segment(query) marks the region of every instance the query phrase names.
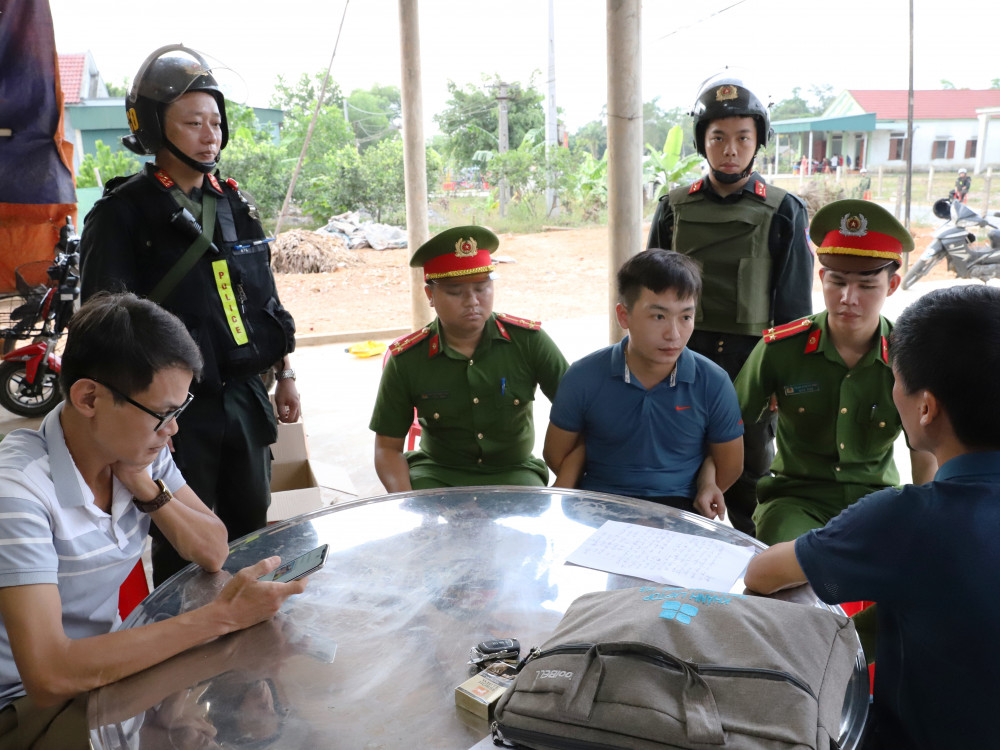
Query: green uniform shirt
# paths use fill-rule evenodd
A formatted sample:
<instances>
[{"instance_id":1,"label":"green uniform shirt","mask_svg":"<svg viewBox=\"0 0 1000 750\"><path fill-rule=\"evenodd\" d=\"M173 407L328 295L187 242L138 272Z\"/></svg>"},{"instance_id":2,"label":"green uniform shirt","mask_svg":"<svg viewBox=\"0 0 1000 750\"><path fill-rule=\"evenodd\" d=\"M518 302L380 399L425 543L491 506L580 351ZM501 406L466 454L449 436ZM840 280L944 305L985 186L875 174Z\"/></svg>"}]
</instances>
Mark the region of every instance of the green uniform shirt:
<instances>
[{"instance_id":1,"label":"green uniform shirt","mask_svg":"<svg viewBox=\"0 0 1000 750\"><path fill-rule=\"evenodd\" d=\"M778 400L777 455L771 467L773 476L760 479L757 498L762 502L780 497L841 501L844 507L870 492L899 483L899 475L893 459L893 445L901 430L901 423L892 399L893 375L888 362L886 345L893 325L885 318L880 316L880 328L871 350L849 371L833 344L826 327L826 311L803 319L800 332L782 338L780 333L796 323L779 328L779 339L769 341L767 334L754 349L735 382L745 425L756 423L772 393Z\"/></svg>"},{"instance_id":2,"label":"green uniform shirt","mask_svg":"<svg viewBox=\"0 0 1000 750\"><path fill-rule=\"evenodd\" d=\"M568 364L550 336L536 327L529 328L494 314L487 320L481 340L472 357L466 357L448 346L437 319L424 329L427 335L387 360L369 427L379 435L397 438L407 435L415 407L422 430L419 450L408 453L411 480L422 479L422 487L494 484L526 484L526 471L541 484L547 483L548 473L543 462L531 455L535 440L532 405L537 385L551 402Z\"/></svg>"}]
</instances>

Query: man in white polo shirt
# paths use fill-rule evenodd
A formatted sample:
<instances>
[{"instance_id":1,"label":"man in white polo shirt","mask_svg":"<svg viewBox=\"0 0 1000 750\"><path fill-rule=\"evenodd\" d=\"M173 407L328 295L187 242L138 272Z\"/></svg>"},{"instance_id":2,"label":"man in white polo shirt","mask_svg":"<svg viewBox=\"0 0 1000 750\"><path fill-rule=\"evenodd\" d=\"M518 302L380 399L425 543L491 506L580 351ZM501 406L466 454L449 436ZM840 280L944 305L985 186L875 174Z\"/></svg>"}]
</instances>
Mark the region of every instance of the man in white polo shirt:
<instances>
[{"instance_id":1,"label":"man in white polo shirt","mask_svg":"<svg viewBox=\"0 0 1000 750\"><path fill-rule=\"evenodd\" d=\"M130 294L102 294L90 299L71 320L60 378L65 401L46 417L38 430L15 430L0 443L0 750L30 748L87 749L86 692L149 667L191 647L271 618L288 596L304 591L304 581L282 584L257 581L281 562L274 556L238 572L211 603L185 614L138 628L115 632L119 588L137 561L152 522L183 557L210 572L219 572L228 554L227 529L187 485L170 456L169 442L177 430L176 418L191 401L189 386L203 366L199 349L179 319L154 304Z\"/></svg>"}]
</instances>

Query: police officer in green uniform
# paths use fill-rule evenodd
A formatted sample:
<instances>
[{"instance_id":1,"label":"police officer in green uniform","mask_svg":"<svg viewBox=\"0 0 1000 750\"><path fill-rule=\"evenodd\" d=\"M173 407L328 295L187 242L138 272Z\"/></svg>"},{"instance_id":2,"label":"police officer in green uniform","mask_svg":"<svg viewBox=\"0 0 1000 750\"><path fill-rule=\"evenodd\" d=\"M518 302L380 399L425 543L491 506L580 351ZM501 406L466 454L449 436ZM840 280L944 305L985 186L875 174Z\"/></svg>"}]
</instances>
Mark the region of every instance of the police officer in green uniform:
<instances>
[{"instance_id":1,"label":"police officer in green uniform","mask_svg":"<svg viewBox=\"0 0 1000 750\"><path fill-rule=\"evenodd\" d=\"M548 471L543 461L531 455L534 444L532 405L537 385L551 402L567 366L566 359L537 322L493 312L494 282L491 254L500 244L495 234L480 226L460 226L443 231L418 248L410 260L411 267L423 267L428 300L438 315L431 324L392 343L369 426L375 433L375 468L387 492L465 485L547 485ZM404 454L404 441L416 409L421 429L420 449Z\"/></svg>"},{"instance_id":2,"label":"police officer in green uniform","mask_svg":"<svg viewBox=\"0 0 1000 750\"><path fill-rule=\"evenodd\" d=\"M276 418L291 423L300 417L300 400L289 355L294 348L294 322L279 300L270 264L270 249L251 198L232 181L217 177L217 159L229 139L224 97L208 57L181 45L168 45L153 52L142 64L125 101L131 132L122 143L132 151L156 157L137 175L109 180L104 194L86 218L81 243L83 300L102 290L131 291L159 303L182 320L198 344L205 364L201 380L191 385L194 400L178 421L179 431L173 438L174 458L192 489L225 523L231 540L265 526L270 497L270 447L277 435ZM157 585L187 564L153 526L153 577ZM259 374L272 369L277 377L273 408Z\"/></svg>"},{"instance_id":3,"label":"police officer in green uniform","mask_svg":"<svg viewBox=\"0 0 1000 750\"><path fill-rule=\"evenodd\" d=\"M776 409L778 451L769 475L757 483L759 504L754 516L758 538L769 545L793 539L811 529L821 527L852 503L870 493L899 483L899 475L893 460L893 445L902 428L892 397L893 378L887 351L892 325L880 312L886 298L898 289L901 253L913 250L913 238L889 212L875 203L853 199L833 202L816 213L809 234L816 246L826 311L768 330L751 354L735 383L745 424L766 420ZM914 484L930 481L937 467L931 454L911 451Z\"/></svg>"},{"instance_id":4,"label":"police officer in green uniform","mask_svg":"<svg viewBox=\"0 0 1000 750\"><path fill-rule=\"evenodd\" d=\"M703 83L692 111L696 151L708 160L708 175L688 186L677 187L660 199L651 224L647 248L672 249L690 256L702 266L703 290L696 316L695 331L687 346L724 368L733 381L765 328L795 320L812 313L813 258L807 241L807 209L799 197L766 183L753 168L757 151L766 145L772 134L767 107L740 79L724 74ZM751 517L756 505L754 483L766 472L773 456L770 439L774 424L767 422L755 426L765 437L745 444L744 475L725 495L733 526L751 535L754 531Z\"/></svg>"}]
</instances>

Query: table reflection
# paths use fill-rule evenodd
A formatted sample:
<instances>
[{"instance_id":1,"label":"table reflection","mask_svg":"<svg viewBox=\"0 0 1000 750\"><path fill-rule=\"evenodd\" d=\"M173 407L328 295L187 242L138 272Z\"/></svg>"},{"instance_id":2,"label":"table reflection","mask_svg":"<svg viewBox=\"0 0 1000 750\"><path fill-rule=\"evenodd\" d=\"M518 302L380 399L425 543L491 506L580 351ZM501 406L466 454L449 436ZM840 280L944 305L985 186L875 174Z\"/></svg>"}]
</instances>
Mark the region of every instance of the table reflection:
<instances>
[{"instance_id":1,"label":"table reflection","mask_svg":"<svg viewBox=\"0 0 1000 750\"><path fill-rule=\"evenodd\" d=\"M637 523L759 548L761 544L723 524L640 500L554 488L486 487L400 493L343 504L292 519L234 542L224 571L210 576L191 565L154 591L122 625L133 628L210 602L232 573L271 554L290 559L324 542L330 546L326 567L312 576L305 595L291 598L273 620L190 651L142 673L92 693L89 706L94 747L103 749L300 748L469 748L488 733L486 722L454 706L454 688L468 676L469 647L488 638L517 637L525 650L544 641L571 602L582 593L648 584L641 580L563 564L566 557L606 520ZM867 709L868 677L860 655L856 674L849 687L842 728L842 747L856 747ZM820 605L809 588L782 593L782 598ZM742 579L731 591L743 592Z\"/></svg>"}]
</instances>

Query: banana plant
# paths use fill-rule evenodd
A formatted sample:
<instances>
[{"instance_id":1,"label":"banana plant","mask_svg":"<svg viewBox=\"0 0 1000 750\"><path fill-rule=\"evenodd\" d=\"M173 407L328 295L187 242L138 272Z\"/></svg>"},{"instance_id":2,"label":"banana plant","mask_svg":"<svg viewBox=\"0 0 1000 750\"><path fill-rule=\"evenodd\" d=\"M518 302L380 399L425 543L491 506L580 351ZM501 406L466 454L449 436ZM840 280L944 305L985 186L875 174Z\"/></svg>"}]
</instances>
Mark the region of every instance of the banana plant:
<instances>
[{"instance_id":1,"label":"banana plant","mask_svg":"<svg viewBox=\"0 0 1000 750\"><path fill-rule=\"evenodd\" d=\"M655 198L662 196L674 186L697 174L697 168L702 158L698 153L681 157L683 134L682 126L674 125L668 132L662 151L646 144L647 153L643 164L644 182L661 186Z\"/></svg>"}]
</instances>

